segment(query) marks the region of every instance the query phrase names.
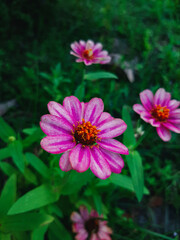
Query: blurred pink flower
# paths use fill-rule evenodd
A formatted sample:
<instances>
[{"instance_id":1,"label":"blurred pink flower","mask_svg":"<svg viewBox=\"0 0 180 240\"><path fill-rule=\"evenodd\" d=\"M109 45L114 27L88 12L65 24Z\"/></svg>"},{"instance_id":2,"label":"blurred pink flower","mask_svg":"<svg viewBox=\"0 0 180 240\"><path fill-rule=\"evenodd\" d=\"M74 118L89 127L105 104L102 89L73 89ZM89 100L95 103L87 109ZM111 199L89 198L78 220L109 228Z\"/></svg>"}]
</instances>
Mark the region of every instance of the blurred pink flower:
<instances>
[{"instance_id":1,"label":"blurred pink flower","mask_svg":"<svg viewBox=\"0 0 180 240\"><path fill-rule=\"evenodd\" d=\"M113 118L108 112L103 112L104 108L103 101L99 98L93 98L87 103L81 102L74 96L64 98L63 105L55 102L49 102L48 109L50 113L41 117L40 127L47 136L41 140L41 147L48 152L55 154L64 153L60 159L60 167L64 172L73 169L79 172L84 172L90 167L91 171L98 177L102 179L108 178L111 174L111 172L120 173L122 168L124 167L124 163L120 154L129 154L127 147L113 138L119 136L126 130L127 126L123 120Z\"/></svg>"},{"instance_id":2,"label":"blurred pink flower","mask_svg":"<svg viewBox=\"0 0 180 240\"><path fill-rule=\"evenodd\" d=\"M78 42L71 43L71 47L73 51L70 51L70 53L78 58L76 61L77 62L83 62L86 64L84 65L99 64L105 64L110 62L111 61L111 57L109 56L107 51L103 50L102 52L102 49L103 47L101 43L96 43L96 45L93 41L89 40L87 42L80 40L78 44Z\"/></svg>"},{"instance_id":3,"label":"blurred pink flower","mask_svg":"<svg viewBox=\"0 0 180 240\"><path fill-rule=\"evenodd\" d=\"M147 89L140 93L140 99L142 103L142 106L141 104L137 104L133 105L133 109L136 113L140 114L140 117L146 122L150 123L152 126L156 127L157 132L160 138L164 141L168 141L171 139L171 135L170 130L176 132L176 133L180 133L180 109L176 109L180 106L180 102L175 100L171 100L171 95L168 91L167 93L163 88L161 88L156 91L154 97L152 92L151 91Z\"/></svg>"},{"instance_id":4,"label":"blurred pink flower","mask_svg":"<svg viewBox=\"0 0 180 240\"><path fill-rule=\"evenodd\" d=\"M107 221L105 221L101 218L103 218L103 215L99 216L97 212L94 210L93 209L89 215L89 213L86 207L82 206L80 208L80 214L76 212L73 212L71 215L71 219L73 222L72 229L74 233L78 233L77 234L75 237L76 240L88 240L86 239L93 240L111 240L110 234L112 234L112 230L111 228L107 226Z\"/></svg>"}]
</instances>

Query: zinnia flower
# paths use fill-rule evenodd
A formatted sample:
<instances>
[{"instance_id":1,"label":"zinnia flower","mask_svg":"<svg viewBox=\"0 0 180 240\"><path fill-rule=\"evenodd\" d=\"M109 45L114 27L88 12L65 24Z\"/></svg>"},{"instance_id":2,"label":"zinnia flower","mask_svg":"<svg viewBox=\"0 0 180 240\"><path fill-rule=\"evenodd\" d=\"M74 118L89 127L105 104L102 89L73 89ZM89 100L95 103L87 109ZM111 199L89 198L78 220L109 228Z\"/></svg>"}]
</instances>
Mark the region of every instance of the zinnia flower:
<instances>
[{"instance_id":1,"label":"zinnia flower","mask_svg":"<svg viewBox=\"0 0 180 240\"><path fill-rule=\"evenodd\" d=\"M119 136L126 130L127 126L123 120L113 118L108 112L103 112L104 106L103 101L99 98L93 98L87 103L81 102L74 96L64 98L63 105L55 102L49 102L48 107L50 114L42 116L40 124L41 128L47 136L41 140L41 147L48 152L55 154L64 153L60 159L60 167L64 172L73 169L79 172L84 172L90 167L91 170L98 178L105 179L111 175L111 172L120 173L122 168L124 167L124 163L120 154L128 154L128 149L123 144L112 138Z\"/></svg>"},{"instance_id":2,"label":"zinnia flower","mask_svg":"<svg viewBox=\"0 0 180 240\"><path fill-rule=\"evenodd\" d=\"M140 116L144 121L149 123L153 126L156 127L157 132L160 138L164 141L168 141L171 139L171 135L170 130L176 132L176 133L180 133L180 109L176 109L180 106L180 102L175 100L171 100L171 95L168 91L167 93L163 88L159 88L153 97L153 93L151 91L147 89L140 93L140 98L143 105L139 104L134 104L133 108L136 113L140 114Z\"/></svg>"},{"instance_id":3,"label":"zinnia flower","mask_svg":"<svg viewBox=\"0 0 180 240\"><path fill-rule=\"evenodd\" d=\"M97 212L95 210L91 210L91 211L90 215L86 207L82 206L80 208L80 214L76 212L73 212L71 215L71 220L74 222L72 226L73 232L77 233L77 235L75 237L76 240L87 240L85 239L94 240L111 240L111 237L108 235L112 234L112 230L111 228L107 226L107 221L105 221L101 218L103 218L103 215L99 216Z\"/></svg>"},{"instance_id":4,"label":"zinnia flower","mask_svg":"<svg viewBox=\"0 0 180 240\"><path fill-rule=\"evenodd\" d=\"M103 46L102 45L101 43L96 43L96 45L93 41L89 40L87 42L80 40L78 44L78 42L71 43L71 47L73 51L70 51L70 53L78 58L76 61L77 62L83 62L86 64L84 65L99 64L105 64L110 62L111 61L111 57L109 56L107 51L102 51Z\"/></svg>"}]
</instances>

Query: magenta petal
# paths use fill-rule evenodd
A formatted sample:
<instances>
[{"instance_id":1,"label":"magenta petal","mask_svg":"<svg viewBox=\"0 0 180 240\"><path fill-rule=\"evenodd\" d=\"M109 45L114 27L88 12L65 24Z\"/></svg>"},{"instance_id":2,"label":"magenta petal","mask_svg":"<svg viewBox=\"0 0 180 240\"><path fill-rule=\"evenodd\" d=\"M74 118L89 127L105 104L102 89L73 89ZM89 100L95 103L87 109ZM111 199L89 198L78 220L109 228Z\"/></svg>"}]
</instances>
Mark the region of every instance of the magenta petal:
<instances>
[{"instance_id":1,"label":"magenta petal","mask_svg":"<svg viewBox=\"0 0 180 240\"><path fill-rule=\"evenodd\" d=\"M90 124L95 124L98 120L100 117L100 116L104 109L104 105L102 99L98 98L94 98L92 99L91 99L87 105L86 110L85 108L85 113L84 117L85 121L89 121L92 123Z\"/></svg>"},{"instance_id":2,"label":"magenta petal","mask_svg":"<svg viewBox=\"0 0 180 240\"><path fill-rule=\"evenodd\" d=\"M96 233L92 233L90 239L91 240L100 240L98 239L102 240L102 239L98 237Z\"/></svg>"},{"instance_id":3,"label":"magenta petal","mask_svg":"<svg viewBox=\"0 0 180 240\"><path fill-rule=\"evenodd\" d=\"M74 141L73 143L73 137L70 135L60 134L62 135L54 136L48 136L42 139L40 145L41 143L41 147L46 151L50 153L57 154L62 153L68 150L73 148L76 145Z\"/></svg>"},{"instance_id":4,"label":"magenta petal","mask_svg":"<svg viewBox=\"0 0 180 240\"><path fill-rule=\"evenodd\" d=\"M66 151L61 157L59 163L59 167L60 165L61 170L66 172L71 170L72 168L72 167L69 160L69 151Z\"/></svg>"},{"instance_id":5,"label":"magenta petal","mask_svg":"<svg viewBox=\"0 0 180 240\"><path fill-rule=\"evenodd\" d=\"M133 107L133 109L136 113L141 114L142 112L146 112L146 109L140 104L134 104Z\"/></svg>"},{"instance_id":6,"label":"magenta petal","mask_svg":"<svg viewBox=\"0 0 180 240\"><path fill-rule=\"evenodd\" d=\"M116 137L120 135L126 130L127 126L125 122L123 120L119 119L115 119L111 121L109 121L107 122L102 125L98 128L102 131L98 134L99 139L100 138L104 138L104 139L108 138L112 138Z\"/></svg>"},{"instance_id":7,"label":"magenta petal","mask_svg":"<svg viewBox=\"0 0 180 240\"><path fill-rule=\"evenodd\" d=\"M168 129L174 132L179 133L180 133L180 128L179 128L173 124L169 122L164 122L166 123L162 123L163 126Z\"/></svg>"},{"instance_id":8,"label":"magenta petal","mask_svg":"<svg viewBox=\"0 0 180 240\"><path fill-rule=\"evenodd\" d=\"M146 111L147 112L142 112L140 116L144 121L149 123L150 120L153 119L150 113Z\"/></svg>"},{"instance_id":9,"label":"magenta petal","mask_svg":"<svg viewBox=\"0 0 180 240\"><path fill-rule=\"evenodd\" d=\"M75 237L76 240L87 240L88 234L86 230L84 229L80 230L79 232Z\"/></svg>"},{"instance_id":10,"label":"magenta petal","mask_svg":"<svg viewBox=\"0 0 180 240\"><path fill-rule=\"evenodd\" d=\"M90 168L91 170L98 178L103 179L104 179L108 178L111 174L111 170L109 165L105 159L104 158L104 157L101 152L98 148L94 146L90 151L91 153L91 157Z\"/></svg>"},{"instance_id":11,"label":"magenta petal","mask_svg":"<svg viewBox=\"0 0 180 240\"><path fill-rule=\"evenodd\" d=\"M69 123L73 125L73 120L69 114L64 107L60 104L56 102L52 101L51 100L48 104L48 109L51 115L54 115L58 117L66 119Z\"/></svg>"},{"instance_id":12,"label":"magenta petal","mask_svg":"<svg viewBox=\"0 0 180 240\"><path fill-rule=\"evenodd\" d=\"M110 121L114 119L109 113L105 112L103 112L100 116L100 117L96 125L97 128L98 126L98 128L106 122Z\"/></svg>"},{"instance_id":13,"label":"magenta petal","mask_svg":"<svg viewBox=\"0 0 180 240\"><path fill-rule=\"evenodd\" d=\"M99 238L97 239L110 240L111 240L111 237L106 233L102 231L99 231L98 234Z\"/></svg>"},{"instance_id":14,"label":"magenta petal","mask_svg":"<svg viewBox=\"0 0 180 240\"><path fill-rule=\"evenodd\" d=\"M148 89L144 90L144 91L140 93L140 98L143 105L148 111L152 109L153 105L153 93L149 90Z\"/></svg>"},{"instance_id":15,"label":"magenta petal","mask_svg":"<svg viewBox=\"0 0 180 240\"><path fill-rule=\"evenodd\" d=\"M120 173L122 169L124 166L124 162L121 156L119 155L121 154L114 153L106 150L102 148L99 149L102 151L102 152L104 156L110 167L112 172L116 173Z\"/></svg>"},{"instance_id":16,"label":"magenta petal","mask_svg":"<svg viewBox=\"0 0 180 240\"><path fill-rule=\"evenodd\" d=\"M85 206L81 206L80 209L81 216L82 216L84 220L88 220L89 218L89 214L88 210Z\"/></svg>"},{"instance_id":17,"label":"magenta petal","mask_svg":"<svg viewBox=\"0 0 180 240\"><path fill-rule=\"evenodd\" d=\"M171 97L170 93L166 92L163 88L161 88L157 90L154 97L154 104L156 105L167 106L167 105L169 102Z\"/></svg>"},{"instance_id":18,"label":"magenta petal","mask_svg":"<svg viewBox=\"0 0 180 240\"><path fill-rule=\"evenodd\" d=\"M169 141L171 138L171 134L169 130L161 125L160 127L156 128L158 134L160 138L164 141Z\"/></svg>"},{"instance_id":19,"label":"magenta petal","mask_svg":"<svg viewBox=\"0 0 180 240\"><path fill-rule=\"evenodd\" d=\"M128 155L129 153L128 148L124 145L118 141L114 139L102 139L101 141L97 141L97 142L99 145L101 147L107 150L121 154Z\"/></svg>"},{"instance_id":20,"label":"magenta petal","mask_svg":"<svg viewBox=\"0 0 180 240\"><path fill-rule=\"evenodd\" d=\"M161 124L159 124L161 123L156 120L152 118L153 119L149 119L149 123L154 127L160 127Z\"/></svg>"},{"instance_id":21,"label":"magenta petal","mask_svg":"<svg viewBox=\"0 0 180 240\"><path fill-rule=\"evenodd\" d=\"M173 119L178 118L180 118L180 109L174 109L176 110L172 110L170 113L169 119L170 118L175 118Z\"/></svg>"},{"instance_id":22,"label":"magenta petal","mask_svg":"<svg viewBox=\"0 0 180 240\"><path fill-rule=\"evenodd\" d=\"M169 107L172 111L173 110L179 107L180 105L180 101L175 100L171 100L170 102L169 100L168 109Z\"/></svg>"},{"instance_id":23,"label":"magenta petal","mask_svg":"<svg viewBox=\"0 0 180 240\"><path fill-rule=\"evenodd\" d=\"M97 43L97 45L96 43L93 49L93 54L94 56L98 54L102 49L102 47L103 47L101 43Z\"/></svg>"},{"instance_id":24,"label":"magenta petal","mask_svg":"<svg viewBox=\"0 0 180 240\"><path fill-rule=\"evenodd\" d=\"M94 48L94 42L92 40L88 40L86 44L86 49L89 49L87 50L92 49Z\"/></svg>"},{"instance_id":25,"label":"magenta petal","mask_svg":"<svg viewBox=\"0 0 180 240\"><path fill-rule=\"evenodd\" d=\"M85 66L86 64L87 66L92 65L93 61L92 60L84 59Z\"/></svg>"},{"instance_id":26,"label":"magenta petal","mask_svg":"<svg viewBox=\"0 0 180 240\"><path fill-rule=\"evenodd\" d=\"M75 124L79 121L81 120L82 113L82 109L81 104L79 100L79 99L74 96L69 96L71 97L66 97L63 102L63 105L64 107L68 112L73 119Z\"/></svg>"},{"instance_id":27,"label":"magenta petal","mask_svg":"<svg viewBox=\"0 0 180 240\"><path fill-rule=\"evenodd\" d=\"M71 132L73 129L73 127L66 119L57 117L53 115L47 114L48 115L43 115L41 118L40 126L44 133L48 135L58 135L71 133Z\"/></svg>"},{"instance_id":28,"label":"magenta petal","mask_svg":"<svg viewBox=\"0 0 180 240\"><path fill-rule=\"evenodd\" d=\"M83 223L84 222L80 214L76 212L72 212L70 219L74 222L77 223Z\"/></svg>"},{"instance_id":29,"label":"magenta petal","mask_svg":"<svg viewBox=\"0 0 180 240\"><path fill-rule=\"evenodd\" d=\"M83 172L87 170L89 168L90 162L90 154L89 149L86 145L84 148L81 144L78 144L75 148L71 150L69 158L73 169L79 172Z\"/></svg>"}]
</instances>

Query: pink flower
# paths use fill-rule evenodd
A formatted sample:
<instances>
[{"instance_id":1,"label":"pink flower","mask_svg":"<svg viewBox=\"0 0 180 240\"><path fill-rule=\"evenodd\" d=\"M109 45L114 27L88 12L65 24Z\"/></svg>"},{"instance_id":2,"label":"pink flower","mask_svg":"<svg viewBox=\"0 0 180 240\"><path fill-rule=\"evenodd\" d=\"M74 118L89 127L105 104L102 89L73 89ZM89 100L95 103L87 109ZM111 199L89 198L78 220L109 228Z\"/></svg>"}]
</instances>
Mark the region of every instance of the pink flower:
<instances>
[{"instance_id":1,"label":"pink flower","mask_svg":"<svg viewBox=\"0 0 180 240\"><path fill-rule=\"evenodd\" d=\"M85 239L94 240L111 240L111 237L108 235L112 234L112 229L107 226L107 221L102 221L103 215L99 216L97 212L94 210L93 209L89 215L89 213L86 207L82 206L80 208L80 214L76 212L73 212L71 215L71 220L73 221L73 225L72 226L73 232L77 233L77 235L75 237L76 240L87 240Z\"/></svg>"},{"instance_id":2,"label":"pink flower","mask_svg":"<svg viewBox=\"0 0 180 240\"><path fill-rule=\"evenodd\" d=\"M164 141L168 141L171 139L171 135L170 130L176 132L176 133L180 133L180 109L176 109L180 106L180 102L175 100L171 100L171 94L167 92L162 88L159 88L153 97L153 92L147 89L140 93L140 98L143 105L139 104L134 104L133 109L136 113L140 114L140 116L144 121L149 123L153 126L156 127L157 132L160 138Z\"/></svg>"},{"instance_id":3,"label":"pink flower","mask_svg":"<svg viewBox=\"0 0 180 240\"><path fill-rule=\"evenodd\" d=\"M84 65L99 64L105 64L110 62L111 61L111 57L109 56L107 51L102 51L102 44L100 43L95 44L93 41L89 40L87 42L80 40L78 44L78 42L71 43L71 47L73 51L70 51L70 53L78 58L76 61L77 62L83 62L86 64Z\"/></svg>"},{"instance_id":4,"label":"pink flower","mask_svg":"<svg viewBox=\"0 0 180 240\"><path fill-rule=\"evenodd\" d=\"M122 168L124 167L124 163L120 154L129 154L127 148L123 144L112 138L119 136L126 130L127 126L123 120L113 118L108 112L103 112L104 108L103 101L99 98L93 98L87 103L81 102L74 96L64 98L63 105L55 102L49 102L48 109L50 113L41 117L40 127L47 136L41 140L41 147L48 152L55 154L64 153L60 159L60 167L64 172L73 169L79 172L84 172L90 167L91 170L98 178L105 179L111 175L111 172L120 173Z\"/></svg>"}]
</instances>

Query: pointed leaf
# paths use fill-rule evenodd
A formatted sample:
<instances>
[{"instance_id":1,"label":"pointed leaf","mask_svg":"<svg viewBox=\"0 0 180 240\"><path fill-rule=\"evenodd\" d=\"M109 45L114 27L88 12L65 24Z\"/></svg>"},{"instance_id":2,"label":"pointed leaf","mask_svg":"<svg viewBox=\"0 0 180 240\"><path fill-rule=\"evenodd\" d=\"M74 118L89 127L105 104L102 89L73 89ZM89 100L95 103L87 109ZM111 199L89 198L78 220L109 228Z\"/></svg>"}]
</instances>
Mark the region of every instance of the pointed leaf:
<instances>
[{"instance_id":1,"label":"pointed leaf","mask_svg":"<svg viewBox=\"0 0 180 240\"><path fill-rule=\"evenodd\" d=\"M8 163L6 162L0 162L0 167L5 174L9 176L11 176L13 174L18 174L18 171L12 166Z\"/></svg>"},{"instance_id":2,"label":"pointed leaf","mask_svg":"<svg viewBox=\"0 0 180 240\"><path fill-rule=\"evenodd\" d=\"M84 78L87 80L93 80L104 79L108 79L106 78L111 79L118 79L118 77L116 75L109 72L91 72L93 73L89 73L85 74Z\"/></svg>"},{"instance_id":3,"label":"pointed leaf","mask_svg":"<svg viewBox=\"0 0 180 240\"><path fill-rule=\"evenodd\" d=\"M6 158L10 157L10 153L8 148L6 147L7 148L0 149L0 160L6 159Z\"/></svg>"},{"instance_id":4,"label":"pointed leaf","mask_svg":"<svg viewBox=\"0 0 180 240\"><path fill-rule=\"evenodd\" d=\"M1 193L0 200L0 215L1 217L5 215L6 215L6 214L12 205L15 201L16 195L16 175L12 175L7 181Z\"/></svg>"},{"instance_id":5,"label":"pointed leaf","mask_svg":"<svg viewBox=\"0 0 180 240\"><path fill-rule=\"evenodd\" d=\"M130 171L135 192L139 202L141 201L143 195L144 183L144 175L143 170L142 161L141 157L137 151L132 151L134 152L130 152L130 154L126 156L127 161Z\"/></svg>"},{"instance_id":6,"label":"pointed leaf","mask_svg":"<svg viewBox=\"0 0 180 240\"><path fill-rule=\"evenodd\" d=\"M22 151L23 151L22 145L20 141L18 140L15 141L9 144L9 150L14 163L23 174L24 172L25 165L24 162L24 156Z\"/></svg>"},{"instance_id":7,"label":"pointed leaf","mask_svg":"<svg viewBox=\"0 0 180 240\"><path fill-rule=\"evenodd\" d=\"M42 138L43 134L42 130L39 128L36 130L30 135L23 140L23 147L27 147L33 144L33 143L38 141Z\"/></svg>"},{"instance_id":8,"label":"pointed leaf","mask_svg":"<svg viewBox=\"0 0 180 240\"><path fill-rule=\"evenodd\" d=\"M17 200L14 204L10 209L8 213L8 215L10 215L22 213L30 211L47 205L54 202L58 200L59 194L58 192L49 185L42 185L30 191Z\"/></svg>"},{"instance_id":9,"label":"pointed leaf","mask_svg":"<svg viewBox=\"0 0 180 240\"><path fill-rule=\"evenodd\" d=\"M76 88L74 95L75 94L76 97L81 101L83 101L85 93L85 85L86 84L82 83Z\"/></svg>"},{"instance_id":10,"label":"pointed leaf","mask_svg":"<svg viewBox=\"0 0 180 240\"><path fill-rule=\"evenodd\" d=\"M44 225L46 226L42 226L40 227L35 229L32 233L31 240L44 240L44 236L48 228L48 225Z\"/></svg>"},{"instance_id":11,"label":"pointed leaf","mask_svg":"<svg viewBox=\"0 0 180 240\"><path fill-rule=\"evenodd\" d=\"M16 137L16 134L14 130L4 121L2 117L0 117L0 137L4 142L8 142L9 141L9 137Z\"/></svg>"}]
</instances>

